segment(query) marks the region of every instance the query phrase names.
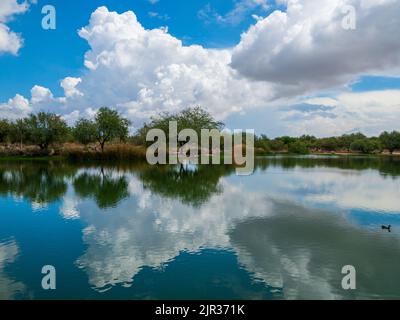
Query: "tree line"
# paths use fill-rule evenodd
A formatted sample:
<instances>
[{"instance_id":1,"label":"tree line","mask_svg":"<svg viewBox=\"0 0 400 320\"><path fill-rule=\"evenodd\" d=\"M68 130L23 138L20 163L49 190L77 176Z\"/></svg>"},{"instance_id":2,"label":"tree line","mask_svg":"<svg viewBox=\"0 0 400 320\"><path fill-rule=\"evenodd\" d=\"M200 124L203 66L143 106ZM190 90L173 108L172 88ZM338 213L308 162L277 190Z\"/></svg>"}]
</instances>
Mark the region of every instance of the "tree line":
<instances>
[{"instance_id":1,"label":"tree line","mask_svg":"<svg viewBox=\"0 0 400 320\"><path fill-rule=\"evenodd\" d=\"M28 144L37 145L42 150L47 150L50 145L68 142L77 142L86 145L97 142L103 151L106 143L116 140L123 141L127 140L129 133L129 128L130 122L116 111L108 108L100 108L96 114L93 120L83 119L79 119L73 127L69 127L64 119L54 113L44 112L40 112L36 114L30 114L28 117L14 121L10 121L5 119L0 119L0 143L16 143L22 146Z\"/></svg>"},{"instance_id":2,"label":"tree line","mask_svg":"<svg viewBox=\"0 0 400 320\"><path fill-rule=\"evenodd\" d=\"M277 153L285 153L304 154L322 152L353 152L369 154L374 153L380 153L386 150L392 154L395 150L400 150L400 132L394 131L390 132L383 132L379 137L368 137L361 133L346 134L341 136L336 137L318 138L314 136L306 135L299 137L284 136L271 139L264 135L256 135L254 138L256 152L260 154ZM146 134L151 129L160 129L168 133L169 120L178 122L178 131L187 128L193 129L200 136L201 129L216 129L220 131L225 127L224 123L217 121L207 112L200 107L196 107L187 109L175 114L165 113L153 118L139 130L132 139L135 144L146 145L150 143L146 141ZM246 143L243 135L242 143ZM223 145L223 140L220 144Z\"/></svg>"},{"instance_id":3,"label":"tree line","mask_svg":"<svg viewBox=\"0 0 400 320\"><path fill-rule=\"evenodd\" d=\"M400 149L400 132L396 131L388 132L385 131L376 137L368 137L361 133L345 134L341 136L333 137L318 138L314 136L306 135L299 137L292 137L286 136L269 139L266 135L257 136L255 139L255 147L262 152L268 153L273 152L287 152L297 154L303 154L323 152L351 152L367 154L387 152L391 154L395 151Z\"/></svg>"},{"instance_id":4,"label":"tree line","mask_svg":"<svg viewBox=\"0 0 400 320\"><path fill-rule=\"evenodd\" d=\"M14 121L0 119L0 143L9 143L23 145L35 145L46 151L52 145L67 142L76 142L86 146L97 142L103 152L107 143L117 141L142 146L147 146L146 136L148 131L155 128L164 130L168 135L169 121L177 121L179 131L187 127L193 129L200 135L201 129L212 129L223 130L224 123L217 121L206 111L200 107L189 108L175 114L165 113L153 118L142 126L134 135L129 136L130 121L114 110L105 107L99 109L92 120L82 118L77 121L73 127L69 127L65 121L60 116L53 113L43 112L32 114L25 118ZM262 154L286 152L297 154L302 154L324 152L353 152L369 154L374 153L380 153L386 150L392 154L395 150L400 150L400 131L384 132L376 137L368 137L361 133L355 133L334 137L318 138L314 136L306 135L299 137L284 136L275 138L269 138L265 135L255 136L255 151Z\"/></svg>"}]
</instances>

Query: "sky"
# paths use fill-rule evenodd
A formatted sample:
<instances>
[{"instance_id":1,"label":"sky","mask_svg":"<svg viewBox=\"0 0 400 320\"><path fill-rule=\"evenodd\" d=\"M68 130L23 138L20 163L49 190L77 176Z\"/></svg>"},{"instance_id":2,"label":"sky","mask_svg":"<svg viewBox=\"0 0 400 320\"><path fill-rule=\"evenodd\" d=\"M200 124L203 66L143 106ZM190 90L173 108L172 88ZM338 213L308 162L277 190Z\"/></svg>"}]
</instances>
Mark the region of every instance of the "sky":
<instances>
[{"instance_id":1,"label":"sky","mask_svg":"<svg viewBox=\"0 0 400 320\"><path fill-rule=\"evenodd\" d=\"M163 112L177 112L185 108L200 105L232 129L254 129L269 136L311 134L319 136L337 135L360 131L371 136L385 130L400 129L400 37L400 0L200 0L190 1L168 0L25 0L0 0L0 117L13 120L33 112L48 111L58 113L71 125L80 117L91 118L99 107L108 106L116 109L132 121L132 130L139 127L151 117ZM56 10L56 30L42 29L42 7L51 4Z\"/></svg>"}]
</instances>

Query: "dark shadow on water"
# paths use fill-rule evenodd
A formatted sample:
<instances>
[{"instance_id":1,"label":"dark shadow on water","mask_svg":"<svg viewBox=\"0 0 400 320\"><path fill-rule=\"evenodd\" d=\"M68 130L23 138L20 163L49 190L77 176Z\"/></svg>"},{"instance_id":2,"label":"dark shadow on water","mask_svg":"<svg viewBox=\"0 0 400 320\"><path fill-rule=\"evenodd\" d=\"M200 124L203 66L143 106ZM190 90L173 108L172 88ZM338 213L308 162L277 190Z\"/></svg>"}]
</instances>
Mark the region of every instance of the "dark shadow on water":
<instances>
[{"instance_id":1,"label":"dark shadow on water","mask_svg":"<svg viewBox=\"0 0 400 320\"><path fill-rule=\"evenodd\" d=\"M106 171L102 166L101 168L94 170L98 172L85 172L74 178L73 184L75 192L79 197L86 198L93 198L101 209L116 207L121 201L129 196L127 179L124 175L115 177L112 172Z\"/></svg>"},{"instance_id":2,"label":"dark shadow on water","mask_svg":"<svg viewBox=\"0 0 400 320\"><path fill-rule=\"evenodd\" d=\"M76 172L77 168L72 167L64 163L42 162L33 163L29 162L24 162L20 163L0 163L0 194L5 195L11 195L28 199L29 201L41 204L54 202L58 200L64 195L67 190L67 184L66 179L74 176Z\"/></svg>"},{"instance_id":3,"label":"dark shadow on water","mask_svg":"<svg viewBox=\"0 0 400 320\"><path fill-rule=\"evenodd\" d=\"M234 171L233 166L201 166L189 169L181 166L160 166L150 167L140 172L138 176L142 182L145 189L148 189L155 193L168 198L179 199L182 203L191 205L197 208L207 201L211 196L222 192L222 188L219 184L221 177L231 175Z\"/></svg>"}]
</instances>

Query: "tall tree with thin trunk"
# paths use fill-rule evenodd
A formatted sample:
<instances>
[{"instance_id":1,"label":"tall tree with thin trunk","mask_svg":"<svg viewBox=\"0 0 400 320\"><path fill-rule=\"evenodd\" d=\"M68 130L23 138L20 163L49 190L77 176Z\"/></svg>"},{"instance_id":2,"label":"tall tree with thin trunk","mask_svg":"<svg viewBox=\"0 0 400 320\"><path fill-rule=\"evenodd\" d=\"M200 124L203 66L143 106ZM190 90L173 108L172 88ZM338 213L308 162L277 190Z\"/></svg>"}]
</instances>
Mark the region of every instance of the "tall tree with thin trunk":
<instances>
[{"instance_id":1,"label":"tall tree with thin trunk","mask_svg":"<svg viewBox=\"0 0 400 320\"><path fill-rule=\"evenodd\" d=\"M10 133L10 138L13 144L14 143L20 143L20 147L22 150L23 144L27 139L28 135L28 124L26 119L19 119L12 123L11 122Z\"/></svg>"},{"instance_id":2,"label":"tall tree with thin trunk","mask_svg":"<svg viewBox=\"0 0 400 320\"><path fill-rule=\"evenodd\" d=\"M10 125L9 121L5 120L0 120L0 143L6 142L7 139L9 135L10 129Z\"/></svg>"},{"instance_id":3,"label":"tall tree with thin trunk","mask_svg":"<svg viewBox=\"0 0 400 320\"><path fill-rule=\"evenodd\" d=\"M125 140L127 138L129 131L128 129L130 124L129 120L123 117L115 110L108 108L102 107L104 108L100 108L96 115L95 119L96 133L96 139L99 143L102 151L104 151L105 144L115 139Z\"/></svg>"}]
</instances>

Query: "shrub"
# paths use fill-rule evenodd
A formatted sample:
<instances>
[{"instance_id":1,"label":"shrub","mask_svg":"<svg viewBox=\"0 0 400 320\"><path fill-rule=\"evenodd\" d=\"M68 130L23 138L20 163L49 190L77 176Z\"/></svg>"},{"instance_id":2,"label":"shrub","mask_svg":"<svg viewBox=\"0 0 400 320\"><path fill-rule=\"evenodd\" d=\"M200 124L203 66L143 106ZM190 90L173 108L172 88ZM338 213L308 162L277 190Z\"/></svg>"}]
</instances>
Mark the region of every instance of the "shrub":
<instances>
[{"instance_id":1,"label":"shrub","mask_svg":"<svg viewBox=\"0 0 400 320\"><path fill-rule=\"evenodd\" d=\"M39 146L42 150L46 150L50 144L55 143L63 142L68 134L68 129L67 125L63 119L59 116L53 113L39 112L37 115L31 114L27 120L27 132L30 140L35 144Z\"/></svg>"},{"instance_id":2,"label":"shrub","mask_svg":"<svg viewBox=\"0 0 400 320\"><path fill-rule=\"evenodd\" d=\"M350 147L351 151L359 152L367 154L372 153L380 149L380 146L378 142L372 139L364 138L365 139L360 139L356 140L352 143Z\"/></svg>"},{"instance_id":3,"label":"shrub","mask_svg":"<svg viewBox=\"0 0 400 320\"><path fill-rule=\"evenodd\" d=\"M289 144L289 150L288 148L289 153L298 154L308 154L309 152L308 148L307 147L306 143L299 141L294 142Z\"/></svg>"}]
</instances>

